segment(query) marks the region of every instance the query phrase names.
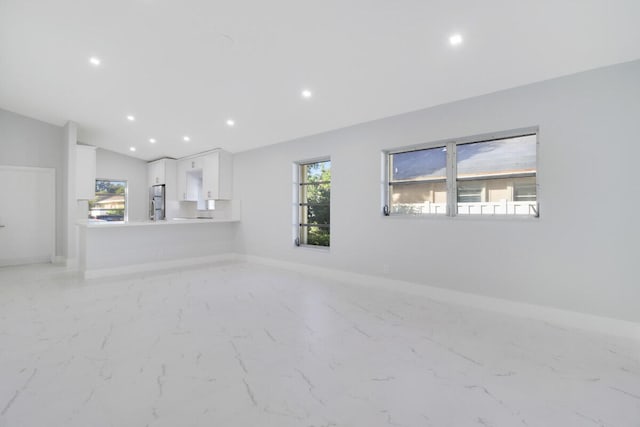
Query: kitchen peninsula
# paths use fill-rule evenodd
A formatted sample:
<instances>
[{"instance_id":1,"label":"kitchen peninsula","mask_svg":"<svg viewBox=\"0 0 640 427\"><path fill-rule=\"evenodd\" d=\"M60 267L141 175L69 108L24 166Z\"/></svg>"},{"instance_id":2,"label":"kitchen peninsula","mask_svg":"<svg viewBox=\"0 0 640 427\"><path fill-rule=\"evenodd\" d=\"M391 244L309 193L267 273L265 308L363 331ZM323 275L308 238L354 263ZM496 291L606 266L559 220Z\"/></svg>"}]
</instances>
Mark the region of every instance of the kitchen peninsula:
<instances>
[{"instance_id":1,"label":"kitchen peninsula","mask_svg":"<svg viewBox=\"0 0 640 427\"><path fill-rule=\"evenodd\" d=\"M156 270L228 259L233 257L238 219L215 219L176 219L161 221L140 221L113 223L100 223L84 221L78 223L79 235L79 268L86 278L93 278L112 275Z\"/></svg>"}]
</instances>

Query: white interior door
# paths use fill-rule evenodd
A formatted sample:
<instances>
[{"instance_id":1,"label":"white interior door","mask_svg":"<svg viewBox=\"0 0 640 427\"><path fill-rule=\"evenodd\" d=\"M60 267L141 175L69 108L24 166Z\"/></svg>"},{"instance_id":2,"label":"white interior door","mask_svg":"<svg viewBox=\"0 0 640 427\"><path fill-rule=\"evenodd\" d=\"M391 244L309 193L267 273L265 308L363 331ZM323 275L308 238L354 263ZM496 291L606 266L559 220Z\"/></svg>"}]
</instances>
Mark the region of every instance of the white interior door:
<instances>
[{"instance_id":1,"label":"white interior door","mask_svg":"<svg viewBox=\"0 0 640 427\"><path fill-rule=\"evenodd\" d=\"M55 251L55 169L40 168L0 166L0 266L15 265L43 262L52 262Z\"/></svg>"}]
</instances>

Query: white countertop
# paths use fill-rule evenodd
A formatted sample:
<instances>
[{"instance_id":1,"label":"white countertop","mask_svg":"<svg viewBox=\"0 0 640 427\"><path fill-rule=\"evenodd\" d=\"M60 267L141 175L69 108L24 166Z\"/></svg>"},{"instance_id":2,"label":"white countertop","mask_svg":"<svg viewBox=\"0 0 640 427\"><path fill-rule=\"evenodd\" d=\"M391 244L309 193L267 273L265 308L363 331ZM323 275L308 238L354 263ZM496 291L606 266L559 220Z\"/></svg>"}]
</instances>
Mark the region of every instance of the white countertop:
<instances>
[{"instance_id":1,"label":"white countertop","mask_svg":"<svg viewBox=\"0 0 640 427\"><path fill-rule=\"evenodd\" d=\"M77 222L78 225L87 227L88 228L102 228L125 227L154 226L181 225L196 224L219 223L224 223L239 222L239 219L217 219L219 218L205 219L175 218L170 220L153 221L149 220L145 221L136 221L118 222L81 220Z\"/></svg>"}]
</instances>

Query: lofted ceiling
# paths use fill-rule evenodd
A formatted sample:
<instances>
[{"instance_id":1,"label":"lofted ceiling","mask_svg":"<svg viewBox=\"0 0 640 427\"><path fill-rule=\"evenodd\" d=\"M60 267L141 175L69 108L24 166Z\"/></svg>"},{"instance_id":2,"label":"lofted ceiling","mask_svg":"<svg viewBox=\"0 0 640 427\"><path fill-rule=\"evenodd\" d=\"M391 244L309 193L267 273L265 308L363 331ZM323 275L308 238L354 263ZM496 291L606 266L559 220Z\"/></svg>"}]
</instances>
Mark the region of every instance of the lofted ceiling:
<instances>
[{"instance_id":1,"label":"lofted ceiling","mask_svg":"<svg viewBox=\"0 0 640 427\"><path fill-rule=\"evenodd\" d=\"M640 1L636 0L285 0L260 1L256 0L0 0L0 107L61 126L69 119L78 123L81 142L148 160L170 155L176 158L217 147L237 152L418 109L611 64L640 59ZM448 37L460 33L464 43L452 47ZM88 63L93 55L101 60L99 67ZM300 96L303 89L312 91L311 99ZM232 128L225 123L230 118L236 122Z\"/></svg>"}]
</instances>

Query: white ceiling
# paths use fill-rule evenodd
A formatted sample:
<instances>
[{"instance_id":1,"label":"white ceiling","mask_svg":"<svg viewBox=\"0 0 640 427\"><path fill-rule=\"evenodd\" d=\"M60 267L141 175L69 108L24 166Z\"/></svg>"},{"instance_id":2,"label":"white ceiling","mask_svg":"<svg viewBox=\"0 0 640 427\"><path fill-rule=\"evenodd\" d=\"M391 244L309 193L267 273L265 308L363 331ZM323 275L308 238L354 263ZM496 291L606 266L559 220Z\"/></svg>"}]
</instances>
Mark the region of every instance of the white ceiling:
<instances>
[{"instance_id":1,"label":"white ceiling","mask_svg":"<svg viewBox=\"0 0 640 427\"><path fill-rule=\"evenodd\" d=\"M640 58L640 1L636 0L263 0L0 0L0 107L61 126L69 119L78 122L82 142L149 160L167 155L179 157L219 146L235 152L593 68ZM450 47L448 37L457 31L465 37L462 46ZM304 87L313 90L313 98L305 101L299 94ZM101 58L102 66L94 67L87 62L92 54ZM231 117L238 123L231 129L224 122ZM137 117L135 122L126 121L128 113ZM191 137L189 144L182 141L183 134ZM151 136L159 141L153 145L147 141Z\"/></svg>"}]
</instances>

